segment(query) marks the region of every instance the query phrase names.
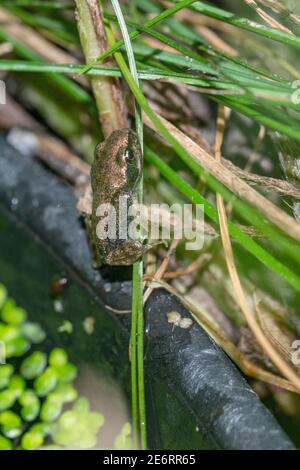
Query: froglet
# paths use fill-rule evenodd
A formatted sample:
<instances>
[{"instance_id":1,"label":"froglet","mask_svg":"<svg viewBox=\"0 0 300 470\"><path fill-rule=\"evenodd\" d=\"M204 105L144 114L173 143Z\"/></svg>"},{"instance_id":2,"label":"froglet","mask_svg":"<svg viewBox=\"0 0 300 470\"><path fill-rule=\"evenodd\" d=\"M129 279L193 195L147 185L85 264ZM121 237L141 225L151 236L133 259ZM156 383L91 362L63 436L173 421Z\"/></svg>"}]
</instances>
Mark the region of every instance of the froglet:
<instances>
[{"instance_id":1,"label":"froglet","mask_svg":"<svg viewBox=\"0 0 300 470\"><path fill-rule=\"evenodd\" d=\"M135 202L136 196L137 186L140 180L142 172L142 153L136 133L128 128L125 128L116 130L102 143L97 146L95 152L95 157L91 169L92 208L89 227L94 257L94 262L95 266L99 266L103 264L114 265L131 265L139 259L148 248L141 241L128 238L123 239L118 236L119 230L119 206L120 196L124 196L127 201L128 207ZM110 204L115 209L116 215L116 232L117 236L115 239L105 238L99 238L97 234L97 225L99 224L100 218L98 211L98 206L105 204Z\"/></svg>"}]
</instances>

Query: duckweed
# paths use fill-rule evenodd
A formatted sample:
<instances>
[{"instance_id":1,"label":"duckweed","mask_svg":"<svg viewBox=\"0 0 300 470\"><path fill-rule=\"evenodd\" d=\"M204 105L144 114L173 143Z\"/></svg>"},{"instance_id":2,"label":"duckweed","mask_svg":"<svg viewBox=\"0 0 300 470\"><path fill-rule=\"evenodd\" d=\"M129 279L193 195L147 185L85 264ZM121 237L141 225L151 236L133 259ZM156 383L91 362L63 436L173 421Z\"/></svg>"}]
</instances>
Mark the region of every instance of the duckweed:
<instances>
[{"instance_id":1,"label":"duckweed","mask_svg":"<svg viewBox=\"0 0 300 470\"><path fill-rule=\"evenodd\" d=\"M11 441L0 434L0 450L11 450L13 449L13 445Z\"/></svg>"},{"instance_id":2,"label":"duckweed","mask_svg":"<svg viewBox=\"0 0 300 470\"><path fill-rule=\"evenodd\" d=\"M59 382L62 383L68 383L74 381L77 376L77 370L76 366L70 363L68 363L58 367L55 367L54 369Z\"/></svg>"},{"instance_id":3,"label":"duckweed","mask_svg":"<svg viewBox=\"0 0 300 470\"><path fill-rule=\"evenodd\" d=\"M4 364L0 366L0 390L7 386L9 384L10 378L14 371L14 369L12 365L10 364Z\"/></svg>"},{"instance_id":4,"label":"duckweed","mask_svg":"<svg viewBox=\"0 0 300 470\"><path fill-rule=\"evenodd\" d=\"M6 342L6 356L7 358L16 357L20 357L24 355L30 348L30 343L23 337L18 337L8 342Z\"/></svg>"},{"instance_id":5,"label":"duckweed","mask_svg":"<svg viewBox=\"0 0 300 470\"><path fill-rule=\"evenodd\" d=\"M77 367L69 361L66 351L62 348L56 347L47 354L41 350L36 350L36 345L42 343L47 336L40 324L27 321L27 314L25 310L16 305L15 301L7 296L6 288L0 283L0 341L4 342L7 361L13 359L13 365L9 363L0 365L0 450L22 449L27 450L34 450L44 446L44 448L93 448L97 442L97 434L104 422L104 418L102 414L91 411L89 401L84 397L78 398L78 393L73 383L77 375ZM70 409L64 410L66 403Z\"/></svg>"},{"instance_id":6,"label":"duckweed","mask_svg":"<svg viewBox=\"0 0 300 470\"><path fill-rule=\"evenodd\" d=\"M68 361L68 357L67 354L64 349L60 348L56 348L52 350L49 356L49 364L54 367L61 367L66 365Z\"/></svg>"},{"instance_id":7,"label":"duckweed","mask_svg":"<svg viewBox=\"0 0 300 470\"><path fill-rule=\"evenodd\" d=\"M30 380L33 379L41 374L45 368L47 363L47 355L39 351L36 351L31 355L26 358L22 363L20 367L20 372L22 376L26 379Z\"/></svg>"},{"instance_id":8,"label":"duckweed","mask_svg":"<svg viewBox=\"0 0 300 470\"><path fill-rule=\"evenodd\" d=\"M8 385L8 389L13 392L17 400L19 398L25 389L26 387L26 383L24 379L21 376L17 375L13 375L10 380Z\"/></svg>"},{"instance_id":9,"label":"duckweed","mask_svg":"<svg viewBox=\"0 0 300 470\"><path fill-rule=\"evenodd\" d=\"M20 436L22 432L22 421L19 416L15 413L11 411L5 411L1 413L0 414L0 419L1 431L4 435L6 437L11 439L15 439L15 438Z\"/></svg>"},{"instance_id":10,"label":"duckweed","mask_svg":"<svg viewBox=\"0 0 300 470\"><path fill-rule=\"evenodd\" d=\"M58 380L58 377L55 369L50 366L34 381L34 388L38 396L43 397L44 397L50 393L54 389L57 384Z\"/></svg>"},{"instance_id":11,"label":"duckweed","mask_svg":"<svg viewBox=\"0 0 300 470\"><path fill-rule=\"evenodd\" d=\"M62 411L63 405L63 401L60 395L53 394L49 394L42 406L41 411L40 417L42 421L48 422L52 422L56 420L60 415Z\"/></svg>"},{"instance_id":12,"label":"duckweed","mask_svg":"<svg viewBox=\"0 0 300 470\"><path fill-rule=\"evenodd\" d=\"M27 450L34 450L38 448L43 444L44 440L44 436L40 433L36 431L29 431L24 434L21 441L21 445L22 449Z\"/></svg>"},{"instance_id":13,"label":"duckweed","mask_svg":"<svg viewBox=\"0 0 300 470\"><path fill-rule=\"evenodd\" d=\"M0 411L3 411L9 409L14 405L16 401L16 397L14 392L11 390L7 389L0 392Z\"/></svg>"},{"instance_id":14,"label":"duckweed","mask_svg":"<svg viewBox=\"0 0 300 470\"><path fill-rule=\"evenodd\" d=\"M81 398L76 402L75 402L72 409L64 412L59 419L55 426L52 434L52 438L55 443L61 446L65 446L70 448L87 449L94 447L97 441L97 435L104 422L104 416L99 413L89 411L89 402L85 398Z\"/></svg>"},{"instance_id":15,"label":"duckweed","mask_svg":"<svg viewBox=\"0 0 300 470\"><path fill-rule=\"evenodd\" d=\"M63 403L68 403L72 402L77 399L78 394L77 391L70 383L66 384L60 383L56 388L54 393L59 394Z\"/></svg>"},{"instance_id":16,"label":"duckweed","mask_svg":"<svg viewBox=\"0 0 300 470\"><path fill-rule=\"evenodd\" d=\"M20 396L19 401L20 405L22 406L21 411L21 415L24 421L29 422L33 421L38 417L40 409L40 402L33 390L27 390Z\"/></svg>"},{"instance_id":17,"label":"duckweed","mask_svg":"<svg viewBox=\"0 0 300 470\"><path fill-rule=\"evenodd\" d=\"M25 323L21 325L21 331L23 336L29 341L33 344L38 344L42 342L46 338L46 334L45 332L38 323L29 322L25 322Z\"/></svg>"},{"instance_id":18,"label":"duckweed","mask_svg":"<svg viewBox=\"0 0 300 470\"><path fill-rule=\"evenodd\" d=\"M15 325L19 325L23 323L26 319L27 315L25 310L17 306L14 300L10 298L8 298L4 303L2 307L1 314L1 319L5 322L9 324Z\"/></svg>"},{"instance_id":19,"label":"duckweed","mask_svg":"<svg viewBox=\"0 0 300 470\"><path fill-rule=\"evenodd\" d=\"M120 433L116 438L114 444L115 449L124 450L129 450L133 448L133 444L131 434L131 424L127 421L123 426Z\"/></svg>"}]
</instances>

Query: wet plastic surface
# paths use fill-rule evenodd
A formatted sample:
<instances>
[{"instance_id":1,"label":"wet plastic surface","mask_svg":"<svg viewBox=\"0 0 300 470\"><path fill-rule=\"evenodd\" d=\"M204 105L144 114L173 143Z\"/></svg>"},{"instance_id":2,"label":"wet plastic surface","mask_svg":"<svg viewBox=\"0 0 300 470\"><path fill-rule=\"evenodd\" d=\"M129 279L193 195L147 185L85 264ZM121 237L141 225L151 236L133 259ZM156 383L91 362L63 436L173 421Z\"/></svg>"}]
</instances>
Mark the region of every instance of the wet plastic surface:
<instances>
[{"instance_id":1,"label":"wet plastic surface","mask_svg":"<svg viewBox=\"0 0 300 470\"><path fill-rule=\"evenodd\" d=\"M129 378L128 349L130 316L113 314L106 306L122 310L130 308L130 281L109 282L97 271L92 268L90 252L84 228L75 207L76 201L71 189L35 161L18 154L0 138L0 278L19 303L34 312L38 320L44 322L53 335L57 337L57 326L62 317L49 316L53 301L49 295L49 287L54 275L63 272L70 280L71 288L66 291L64 316L71 319L75 326L75 337L65 339L81 357L108 371L128 390ZM159 289L150 297L145 309L147 329L146 359L149 444L151 448L169 449L210 448L233 449L293 449L292 443L267 410L229 359L198 325L194 324L186 330L168 323L166 313L176 310L186 317L188 313L176 298ZM95 336L88 343L82 333L82 322L87 313L87 307L97 319ZM109 273L110 279L118 277L118 270Z\"/></svg>"},{"instance_id":2,"label":"wet plastic surface","mask_svg":"<svg viewBox=\"0 0 300 470\"><path fill-rule=\"evenodd\" d=\"M183 318L189 314L176 298L171 296L164 290L155 291L146 307L146 313L148 333L148 346L146 352L148 368L155 380L159 382L163 379L180 402L185 404L187 412L192 416L196 427L204 437L210 447L222 449L285 449L292 448L288 438L278 426L273 417L259 400L257 396L235 366L206 333L206 332L195 323L187 330L168 322L167 313L176 311L180 313ZM184 429L178 431L185 433Z\"/></svg>"}]
</instances>

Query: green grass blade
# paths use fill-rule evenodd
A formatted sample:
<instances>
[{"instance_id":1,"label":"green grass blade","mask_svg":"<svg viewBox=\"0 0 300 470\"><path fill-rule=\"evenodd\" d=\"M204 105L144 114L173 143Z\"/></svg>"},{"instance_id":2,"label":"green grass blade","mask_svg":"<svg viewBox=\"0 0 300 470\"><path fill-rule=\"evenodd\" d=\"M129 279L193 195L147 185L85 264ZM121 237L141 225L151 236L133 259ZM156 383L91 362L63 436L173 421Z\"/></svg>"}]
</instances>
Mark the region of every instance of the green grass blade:
<instances>
[{"instance_id":1,"label":"green grass blade","mask_svg":"<svg viewBox=\"0 0 300 470\"><path fill-rule=\"evenodd\" d=\"M236 15L230 12L203 2L198 1L193 5L189 7L196 12L232 25L249 32L255 33L261 36L278 42L292 46L300 50L300 39L298 36L269 27L255 22L246 18L236 16ZM173 3L177 3L181 0L172 0Z\"/></svg>"},{"instance_id":2,"label":"green grass blade","mask_svg":"<svg viewBox=\"0 0 300 470\"><path fill-rule=\"evenodd\" d=\"M135 263L133 267L132 292L132 314L131 343L131 351L135 347L136 351L131 364L131 374L138 378L131 381L134 386L132 393L135 396L131 403L135 408L133 411L133 418L138 421L134 423L133 428L136 432L138 428L142 449L147 449L146 409L145 404L144 375L144 323L143 300L143 262L142 260ZM111 0L117 17L124 41L129 63L130 72L136 86L139 88L139 80L133 50L125 21L118 0ZM136 130L143 156L143 127L141 111L139 104L135 101L135 118ZM141 177L137 191L138 202L143 203L143 179ZM140 238L140 233L137 233L135 237ZM137 442L137 433L133 439Z\"/></svg>"}]
</instances>

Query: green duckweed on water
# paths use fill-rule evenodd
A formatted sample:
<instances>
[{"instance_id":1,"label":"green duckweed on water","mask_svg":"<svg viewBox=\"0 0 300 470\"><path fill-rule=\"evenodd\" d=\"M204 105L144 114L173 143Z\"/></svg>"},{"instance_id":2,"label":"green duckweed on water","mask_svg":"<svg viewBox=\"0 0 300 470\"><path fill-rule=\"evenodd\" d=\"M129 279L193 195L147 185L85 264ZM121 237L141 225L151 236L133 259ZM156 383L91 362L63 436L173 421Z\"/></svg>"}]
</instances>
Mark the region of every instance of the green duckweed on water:
<instances>
[{"instance_id":1,"label":"green duckweed on water","mask_svg":"<svg viewBox=\"0 0 300 470\"><path fill-rule=\"evenodd\" d=\"M45 340L46 334L40 325L27 320L27 312L22 308L16 305L15 301L7 296L6 288L0 283L0 340L5 346L5 364L0 363L0 450L34 450L40 448L93 448L97 443L97 435L104 423L104 417L100 412L91 411L88 399L84 397L78 397L78 393L73 383L77 376L77 367L69 361L67 353L63 348L54 348L47 355L40 344Z\"/></svg>"},{"instance_id":2,"label":"green duckweed on water","mask_svg":"<svg viewBox=\"0 0 300 470\"><path fill-rule=\"evenodd\" d=\"M11 375L13 374L14 370L13 366L10 364L3 364L1 368L0 369L0 390L4 388L9 384Z\"/></svg>"},{"instance_id":3,"label":"green duckweed on water","mask_svg":"<svg viewBox=\"0 0 300 470\"><path fill-rule=\"evenodd\" d=\"M33 379L41 374L45 368L47 363L47 358L46 354L39 351L36 351L31 355L24 359L20 367L20 372L23 377L28 380L29 380Z\"/></svg>"},{"instance_id":4,"label":"green duckweed on water","mask_svg":"<svg viewBox=\"0 0 300 470\"><path fill-rule=\"evenodd\" d=\"M114 443L114 447L115 449L124 450L129 450L133 448L133 445L131 431L131 426L129 422L128 422L123 425L123 426L120 433L116 438Z\"/></svg>"}]
</instances>

